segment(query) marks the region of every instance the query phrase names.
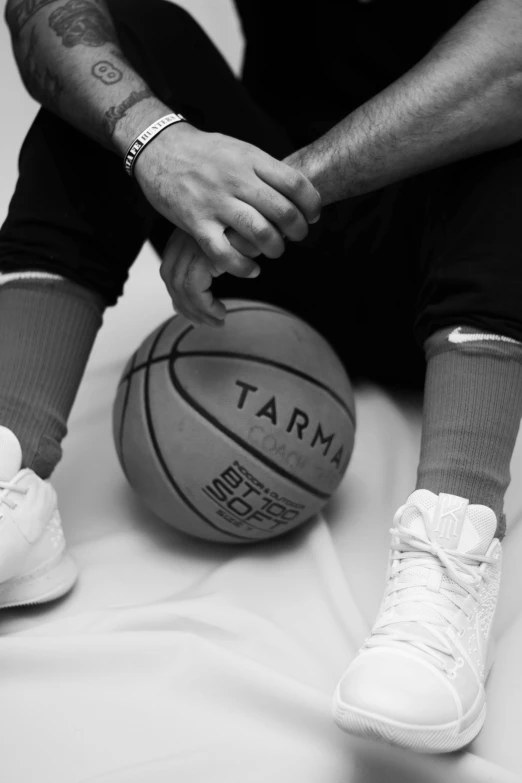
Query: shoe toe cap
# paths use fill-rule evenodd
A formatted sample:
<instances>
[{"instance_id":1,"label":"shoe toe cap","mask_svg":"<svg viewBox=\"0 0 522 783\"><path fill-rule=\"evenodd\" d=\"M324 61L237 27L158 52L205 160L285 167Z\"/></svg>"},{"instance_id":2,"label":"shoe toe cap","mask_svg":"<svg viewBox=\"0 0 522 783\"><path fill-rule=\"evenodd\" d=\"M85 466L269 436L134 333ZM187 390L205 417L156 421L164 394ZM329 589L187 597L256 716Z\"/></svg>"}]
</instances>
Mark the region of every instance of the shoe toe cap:
<instances>
[{"instance_id":1,"label":"shoe toe cap","mask_svg":"<svg viewBox=\"0 0 522 783\"><path fill-rule=\"evenodd\" d=\"M457 720L459 716L457 698L444 673L428 663L414 656L388 650L378 650L363 652L352 663L339 683L338 697L343 704L388 719L408 724L425 725L440 725Z\"/></svg>"}]
</instances>

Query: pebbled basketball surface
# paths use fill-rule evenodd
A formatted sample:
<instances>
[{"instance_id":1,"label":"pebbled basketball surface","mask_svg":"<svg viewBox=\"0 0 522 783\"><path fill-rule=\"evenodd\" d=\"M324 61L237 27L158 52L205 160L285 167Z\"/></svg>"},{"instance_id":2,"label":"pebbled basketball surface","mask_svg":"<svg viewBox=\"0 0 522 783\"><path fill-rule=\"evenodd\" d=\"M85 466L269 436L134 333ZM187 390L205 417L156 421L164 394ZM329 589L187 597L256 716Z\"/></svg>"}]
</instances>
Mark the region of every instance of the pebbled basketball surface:
<instances>
[{"instance_id":1,"label":"pebbled basketball surface","mask_svg":"<svg viewBox=\"0 0 522 783\"><path fill-rule=\"evenodd\" d=\"M154 330L129 361L122 376L114 406L113 423L115 444L122 467L132 487L158 516L184 532L209 539L239 543L275 537L303 523L324 505L344 475L354 446L355 412L352 387L341 363L326 341L307 324L277 307L249 301L227 300L227 321L224 329L196 328L177 315Z\"/></svg>"}]
</instances>

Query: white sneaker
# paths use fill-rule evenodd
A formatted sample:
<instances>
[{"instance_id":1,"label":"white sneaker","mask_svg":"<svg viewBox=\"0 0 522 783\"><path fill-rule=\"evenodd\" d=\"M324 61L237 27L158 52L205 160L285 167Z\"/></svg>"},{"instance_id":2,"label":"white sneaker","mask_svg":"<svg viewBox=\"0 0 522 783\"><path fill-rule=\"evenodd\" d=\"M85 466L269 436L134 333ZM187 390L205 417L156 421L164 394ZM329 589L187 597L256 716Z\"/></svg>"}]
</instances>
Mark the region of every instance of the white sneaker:
<instances>
[{"instance_id":1,"label":"white sneaker","mask_svg":"<svg viewBox=\"0 0 522 783\"><path fill-rule=\"evenodd\" d=\"M485 720L486 710L484 685L493 657L487 657L487 648L498 595L501 571L501 543L495 536L497 521L493 511L484 505L470 505L465 498L421 489L415 491L395 514L386 590L375 625L338 685L333 702L333 718L341 728L353 734L380 739L422 752L450 752L465 746L478 734Z\"/></svg>"},{"instance_id":2,"label":"white sneaker","mask_svg":"<svg viewBox=\"0 0 522 783\"><path fill-rule=\"evenodd\" d=\"M58 510L56 493L49 481L42 480L30 469L21 470L22 454L19 442L13 432L4 426L0 426L0 608L47 602L63 595L71 589L77 578L77 566L66 550L65 541Z\"/></svg>"}]
</instances>

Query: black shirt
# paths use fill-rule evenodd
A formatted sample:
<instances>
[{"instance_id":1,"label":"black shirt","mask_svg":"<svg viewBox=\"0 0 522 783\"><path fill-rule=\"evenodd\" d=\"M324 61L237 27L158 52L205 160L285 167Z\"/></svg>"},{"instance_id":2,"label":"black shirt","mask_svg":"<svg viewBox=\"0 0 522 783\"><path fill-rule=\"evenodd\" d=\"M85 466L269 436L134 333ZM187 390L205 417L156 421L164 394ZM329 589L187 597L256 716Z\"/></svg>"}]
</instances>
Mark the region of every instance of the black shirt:
<instances>
[{"instance_id":1,"label":"black shirt","mask_svg":"<svg viewBox=\"0 0 522 783\"><path fill-rule=\"evenodd\" d=\"M369 3L360 3L355 0L304 0L298 3L287 0L235 0L246 42L243 78L245 84L258 104L288 129L296 142L304 144L321 134L343 117L395 80L423 57L438 39L474 5L477 0L375 0Z\"/></svg>"}]
</instances>

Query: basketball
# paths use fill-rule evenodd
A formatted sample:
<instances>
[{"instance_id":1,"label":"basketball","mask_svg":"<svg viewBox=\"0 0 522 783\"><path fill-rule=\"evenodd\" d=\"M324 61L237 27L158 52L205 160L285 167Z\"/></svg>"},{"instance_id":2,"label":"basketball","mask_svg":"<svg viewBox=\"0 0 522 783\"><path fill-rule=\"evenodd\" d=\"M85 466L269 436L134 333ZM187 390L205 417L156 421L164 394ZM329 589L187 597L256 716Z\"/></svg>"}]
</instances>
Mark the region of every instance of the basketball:
<instances>
[{"instance_id":1,"label":"basketball","mask_svg":"<svg viewBox=\"0 0 522 783\"><path fill-rule=\"evenodd\" d=\"M261 302L226 300L228 314L223 328L194 327L180 314L164 322L147 337L127 363L119 383L113 409L113 436L120 464L130 486L157 516L179 531L203 539L244 545L280 536L308 521L325 505L345 474L353 450L355 430L355 407L352 386L339 358L324 338L301 319L281 309Z\"/></svg>"}]
</instances>

